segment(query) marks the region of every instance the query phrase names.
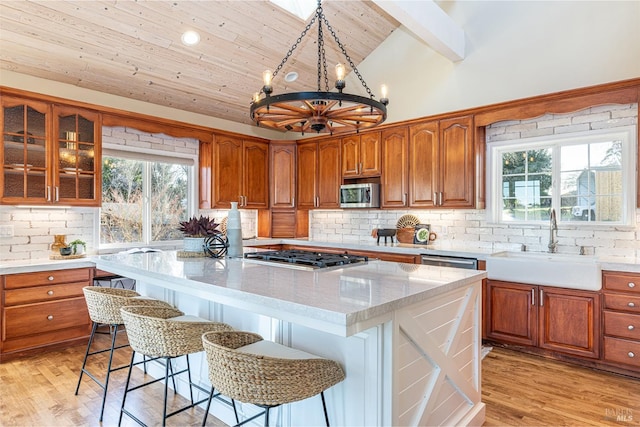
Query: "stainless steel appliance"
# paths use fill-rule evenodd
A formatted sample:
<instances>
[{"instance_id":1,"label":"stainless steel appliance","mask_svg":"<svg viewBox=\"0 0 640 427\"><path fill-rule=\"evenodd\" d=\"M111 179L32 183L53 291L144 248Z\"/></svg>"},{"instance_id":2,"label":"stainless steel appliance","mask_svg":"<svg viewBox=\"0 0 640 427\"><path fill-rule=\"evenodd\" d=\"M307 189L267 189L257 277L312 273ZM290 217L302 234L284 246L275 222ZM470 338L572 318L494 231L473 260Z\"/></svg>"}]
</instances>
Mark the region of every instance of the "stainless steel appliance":
<instances>
[{"instance_id":1,"label":"stainless steel appliance","mask_svg":"<svg viewBox=\"0 0 640 427\"><path fill-rule=\"evenodd\" d=\"M294 267L299 267L315 269L344 266L362 263L368 261L368 257L348 254L338 254L299 250L280 250L278 251L266 251L250 253L245 253L244 258L248 260L267 262Z\"/></svg>"},{"instance_id":2,"label":"stainless steel appliance","mask_svg":"<svg viewBox=\"0 0 640 427\"><path fill-rule=\"evenodd\" d=\"M468 269L477 269L478 264L477 259L473 258L447 256L431 255L421 254L421 264L445 267L450 267Z\"/></svg>"},{"instance_id":3,"label":"stainless steel appliance","mask_svg":"<svg viewBox=\"0 0 640 427\"><path fill-rule=\"evenodd\" d=\"M359 183L355 184L349 184L341 185L340 190L340 208L378 208L380 205L380 184L374 183Z\"/></svg>"}]
</instances>

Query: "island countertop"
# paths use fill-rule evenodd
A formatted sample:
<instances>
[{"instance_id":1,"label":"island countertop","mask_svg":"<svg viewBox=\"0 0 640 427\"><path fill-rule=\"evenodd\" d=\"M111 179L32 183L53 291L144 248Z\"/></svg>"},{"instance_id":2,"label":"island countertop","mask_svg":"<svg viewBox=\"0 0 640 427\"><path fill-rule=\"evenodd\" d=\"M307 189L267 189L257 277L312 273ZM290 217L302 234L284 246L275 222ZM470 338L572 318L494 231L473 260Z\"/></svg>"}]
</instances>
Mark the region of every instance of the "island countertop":
<instances>
[{"instance_id":1,"label":"island countertop","mask_svg":"<svg viewBox=\"0 0 640 427\"><path fill-rule=\"evenodd\" d=\"M102 269L171 290L189 294L234 307L319 329L341 336L350 336L367 328L385 321L385 317L395 310L486 278L485 271L466 270L389 262L374 260L363 264L316 270L299 269L235 258L214 259L210 258L179 258L175 251L138 254L115 254L92 257L98 269Z\"/></svg>"}]
</instances>

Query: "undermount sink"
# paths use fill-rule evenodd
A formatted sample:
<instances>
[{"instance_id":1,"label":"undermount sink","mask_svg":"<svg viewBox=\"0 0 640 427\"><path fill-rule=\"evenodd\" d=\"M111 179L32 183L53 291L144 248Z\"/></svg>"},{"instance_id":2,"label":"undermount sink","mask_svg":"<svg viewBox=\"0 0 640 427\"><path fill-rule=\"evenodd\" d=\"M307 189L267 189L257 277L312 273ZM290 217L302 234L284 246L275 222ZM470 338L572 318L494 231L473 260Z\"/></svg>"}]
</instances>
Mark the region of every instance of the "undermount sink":
<instances>
[{"instance_id":1,"label":"undermount sink","mask_svg":"<svg viewBox=\"0 0 640 427\"><path fill-rule=\"evenodd\" d=\"M505 251L488 256L486 262L487 275L489 279L531 284L562 287L567 288L587 290L601 290L601 268L597 257L592 256L534 252L517 252Z\"/></svg>"}]
</instances>

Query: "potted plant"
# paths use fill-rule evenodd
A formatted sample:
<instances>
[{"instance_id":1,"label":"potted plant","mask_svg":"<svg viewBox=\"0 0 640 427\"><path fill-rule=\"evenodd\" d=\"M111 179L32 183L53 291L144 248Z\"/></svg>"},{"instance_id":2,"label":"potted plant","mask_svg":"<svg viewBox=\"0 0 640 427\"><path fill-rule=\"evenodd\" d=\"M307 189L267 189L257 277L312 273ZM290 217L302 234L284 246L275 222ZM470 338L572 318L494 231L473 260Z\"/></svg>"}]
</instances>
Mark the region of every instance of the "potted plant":
<instances>
[{"instance_id":1,"label":"potted plant","mask_svg":"<svg viewBox=\"0 0 640 427\"><path fill-rule=\"evenodd\" d=\"M86 242L83 241L79 239L76 239L68 244L68 246L72 248L72 254L75 255L81 255L85 253L86 251Z\"/></svg>"},{"instance_id":2,"label":"potted plant","mask_svg":"<svg viewBox=\"0 0 640 427\"><path fill-rule=\"evenodd\" d=\"M199 218L195 217L192 217L186 221L180 223L178 230L184 233L184 251L191 252L199 252L203 251L205 238L217 234L222 233L217 228L219 224L215 223L216 222L208 217L201 216Z\"/></svg>"}]
</instances>

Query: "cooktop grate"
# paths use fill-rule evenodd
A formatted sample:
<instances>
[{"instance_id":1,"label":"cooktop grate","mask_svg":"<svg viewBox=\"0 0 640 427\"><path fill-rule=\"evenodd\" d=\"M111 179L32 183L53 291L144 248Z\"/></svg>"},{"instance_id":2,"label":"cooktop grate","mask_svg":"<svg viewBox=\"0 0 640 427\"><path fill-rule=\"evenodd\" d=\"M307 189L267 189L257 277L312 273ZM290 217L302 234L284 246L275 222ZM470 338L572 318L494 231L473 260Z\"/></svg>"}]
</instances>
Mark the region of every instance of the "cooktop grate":
<instances>
[{"instance_id":1,"label":"cooktop grate","mask_svg":"<svg viewBox=\"0 0 640 427\"><path fill-rule=\"evenodd\" d=\"M278 251L269 251L250 253L243 255L247 259L285 263L308 266L315 268L323 268L367 262L369 257L349 254L336 254L312 251L296 250L280 250Z\"/></svg>"}]
</instances>

